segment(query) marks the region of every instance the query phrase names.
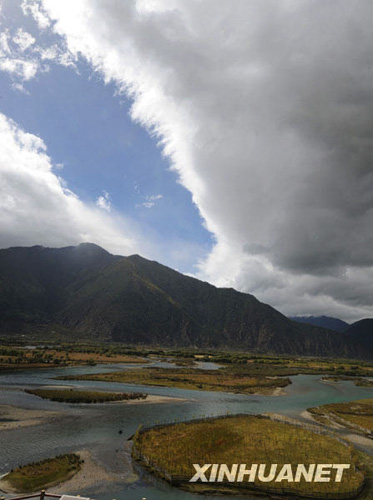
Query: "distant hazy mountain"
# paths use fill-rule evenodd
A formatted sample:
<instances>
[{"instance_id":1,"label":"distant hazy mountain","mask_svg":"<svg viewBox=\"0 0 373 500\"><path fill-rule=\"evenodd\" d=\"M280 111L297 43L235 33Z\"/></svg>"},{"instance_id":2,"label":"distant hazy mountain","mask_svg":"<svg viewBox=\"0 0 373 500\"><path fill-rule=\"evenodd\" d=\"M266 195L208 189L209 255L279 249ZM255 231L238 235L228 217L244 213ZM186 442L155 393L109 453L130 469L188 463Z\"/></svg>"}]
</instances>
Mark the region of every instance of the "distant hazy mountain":
<instances>
[{"instance_id":1,"label":"distant hazy mountain","mask_svg":"<svg viewBox=\"0 0 373 500\"><path fill-rule=\"evenodd\" d=\"M252 295L241 293L231 289L217 288L209 284L181 274L167 267L136 255L125 257L114 256L94 244L83 244L76 247L53 249L38 246L29 248L21 247L0 250L0 332L4 334L22 333L27 336L35 332L42 332L45 337L57 328L73 333L75 339L90 338L103 341L118 341L130 344L155 345L173 347L204 347L248 350L305 355L367 357L369 353L343 335L317 327L292 321L271 307L260 302Z\"/></svg>"},{"instance_id":2,"label":"distant hazy mountain","mask_svg":"<svg viewBox=\"0 0 373 500\"><path fill-rule=\"evenodd\" d=\"M303 323L310 324L328 329L339 332L344 332L349 328L349 324L337 318L330 317L326 316L296 316L294 317L290 317L292 320Z\"/></svg>"}]
</instances>

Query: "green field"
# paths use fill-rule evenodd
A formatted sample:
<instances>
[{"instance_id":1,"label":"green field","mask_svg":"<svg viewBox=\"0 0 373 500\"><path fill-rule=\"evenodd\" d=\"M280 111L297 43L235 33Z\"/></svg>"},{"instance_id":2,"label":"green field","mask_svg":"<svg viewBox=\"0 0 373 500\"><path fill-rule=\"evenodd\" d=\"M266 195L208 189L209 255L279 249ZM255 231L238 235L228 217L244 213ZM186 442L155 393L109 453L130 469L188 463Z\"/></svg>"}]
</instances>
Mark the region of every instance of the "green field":
<instances>
[{"instance_id":1,"label":"green field","mask_svg":"<svg viewBox=\"0 0 373 500\"><path fill-rule=\"evenodd\" d=\"M64 455L19 467L13 470L3 478L13 489L20 493L28 493L35 492L63 481L75 475L80 469L81 462L79 456L72 453Z\"/></svg>"},{"instance_id":2,"label":"green field","mask_svg":"<svg viewBox=\"0 0 373 500\"><path fill-rule=\"evenodd\" d=\"M219 492L220 487L237 492L235 488L254 489L262 492L283 494L310 495L316 498L325 498L329 495L342 494L348 495L360 489L364 481L364 475L356 466L358 459L353 447L345 444L330 436L313 432L306 428L275 421L268 418L259 416L240 415L238 416L209 419L156 427L139 432L134 436L133 458L149 468L153 472L184 488L202 492ZM327 464L351 464L351 468L345 471L340 482L305 482L303 478L298 482L261 482L256 479L254 483L245 482L239 483L190 483L189 480L194 474L193 464L227 464L230 469L233 464L276 464L280 467L284 464L291 464L295 467L299 464Z\"/></svg>"},{"instance_id":3,"label":"green field","mask_svg":"<svg viewBox=\"0 0 373 500\"><path fill-rule=\"evenodd\" d=\"M26 390L27 393L41 397L41 398L59 402L76 403L101 403L119 401L126 401L131 400L146 399L147 395L142 393L122 393L112 392L90 391L86 391L71 389L34 389L32 390Z\"/></svg>"}]
</instances>

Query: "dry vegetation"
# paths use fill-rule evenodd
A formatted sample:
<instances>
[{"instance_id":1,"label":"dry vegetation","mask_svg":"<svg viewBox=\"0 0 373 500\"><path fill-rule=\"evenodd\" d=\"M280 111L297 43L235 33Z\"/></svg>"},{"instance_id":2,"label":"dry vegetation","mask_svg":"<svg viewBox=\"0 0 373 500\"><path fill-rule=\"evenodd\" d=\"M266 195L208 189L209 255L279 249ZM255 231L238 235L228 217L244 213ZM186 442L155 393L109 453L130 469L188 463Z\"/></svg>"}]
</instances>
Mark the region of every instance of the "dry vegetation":
<instances>
[{"instance_id":1,"label":"dry vegetation","mask_svg":"<svg viewBox=\"0 0 373 500\"><path fill-rule=\"evenodd\" d=\"M136 356L116 352L110 348L86 347L82 346L80 350L70 346L62 346L58 348L38 347L34 349L29 349L22 347L18 347L0 346L0 369L32 368L61 366L78 365L86 364L89 365L94 365L98 363L146 363L146 360Z\"/></svg>"},{"instance_id":2,"label":"dry vegetation","mask_svg":"<svg viewBox=\"0 0 373 500\"><path fill-rule=\"evenodd\" d=\"M373 431L373 399L365 399L349 402L327 404L319 407L311 408L308 410L317 421L326 425L333 424L333 422L347 426L353 427L357 432L369 435L371 435Z\"/></svg>"},{"instance_id":3,"label":"dry vegetation","mask_svg":"<svg viewBox=\"0 0 373 500\"><path fill-rule=\"evenodd\" d=\"M355 377L343 376L326 376L322 378L322 380L328 382L337 382L345 380L348 380L353 381L356 386L367 387L373 387L373 380L368 378Z\"/></svg>"},{"instance_id":4,"label":"dry vegetation","mask_svg":"<svg viewBox=\"0 0 373 500\"><path fill-rule=\"evenodd\" d=\"M342 359L326 359L295 356L263 355L242 352L196 351L192 349L176 349L131 347L120 344L108 343L93 344L71 342L46 346L39 345L34 349L27 349L21 344L0 346L0 368L14 368L32 366L62 366L80 364L113 363L146 363L146 359L162 359L169 360L180 366L193 366L195 361L208 361L217 363L234 372L240 370L247 375L252 376L262 375L281 376L295 375L300 373L309 374L324 374L336 378L349 378L353 379L368 376L373 376L373 366L370 362Z\"/></svg>"},{"instance_id":5,"label":"dry vegetation","mask_svg":"<svg viewBox=\"0 0 373 500\"><path fill-rule=\"evenodd\" d=\"M364 480L364 474L355 466L358 460L353 448L329 436L312 432L308 429L278 422L259 416L244 415L231 417L208 419L152 428L136 434L134 439L133 454L134 458L145 464L153 471L173 482L173 478L184 478L180 486L199 490L208 487L210 491L219 485L215 483L206 484L187 482L194 474L193 464L226 464L230 467L233 463L256 464L284 464L289 463L296 467L297 464L326 463L336 464L349 463L351 467L342 478L342 482L316 483L302 482L277 483L273 481L266 483L255 482L254 487L265 492L269 486L270 491L281 493L284 487L290 493L302 495L313 495L318 498L324 498L328 494L347 494L360 488ZM223 484L227 488L237 487L237 483ZM246 488L252 487L252 483L239 483Z\"/></svg>"},{"instance_id":6,"label":"dry vegetation","mask_svg":"<svg viewBox=\"0 0 373 500\"><path fill-rule=\"evenodd\" d=\"M174 387L184 389L214 391L222 391L247 394L259 393L264 394L271 394L274 389L287 386L290 382L290 379L279 377L251 376L241 372L232 372L228 370L202 370L192 369L146 368L114 372L87 375L59 377L62 380L72 379L81 380L90 380L110 382L132 383L145 385Z\"/></svg>"},{"instance_id":7,"label":"dry vegetation","mask_svg":"<svg viewBox=\"0 0 373 500\"><path fill-rule=\"evenodd\" d=\"M147 395L142 393L122 393L112 392L92 391L88 391L69 389L34 389L32 390L26 390L27 393L38 396L44 399L48 399L53 401L71 403L100 403L131 400L142 399L146 399Z\"/></svg>"},{"instance_id":8,"label":"dry vegetation","mask_svg":"<svg viewBox=\"0 0 373 500\"><path fill-rule=\"evenodd\" d=\"M19 467L13 470L2 479L8 484L12 489L20 493L32 493L65 480L76 474L81 468L80 456L72 453L64 455Z\"/></svg>"}]
</instances>

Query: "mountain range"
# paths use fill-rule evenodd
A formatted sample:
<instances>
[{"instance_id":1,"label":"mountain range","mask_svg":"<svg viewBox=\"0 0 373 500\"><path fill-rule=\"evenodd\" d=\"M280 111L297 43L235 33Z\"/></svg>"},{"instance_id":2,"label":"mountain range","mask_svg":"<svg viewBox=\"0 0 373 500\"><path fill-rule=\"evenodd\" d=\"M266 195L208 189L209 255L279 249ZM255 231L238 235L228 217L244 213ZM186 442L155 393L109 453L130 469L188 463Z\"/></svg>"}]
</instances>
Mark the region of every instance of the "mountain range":
<instances>
[{"instance_id":1,"label":"mountain range","mask_svg":"<svg viewBox=\"0 0 373 500\"><path fill-rule=\"evenodd\" d=\"M217 288L210 284L182 274L156 262L134 255L128 257L116 256L93 244L85 243L75 247L47 248L40 246L0 249L0 334L10 336L21 333L27 337L37 331L42 331L46 341L56 328L71 333L76 340L112 341L147 346L211 348L259 352L334 357L371 358L373 350L370 339L373 320L365 320L363 331L354 324L343 334L317 326L291 320L270 306L260 302L252 295L239 292L231 288Z\"/></svg>"},{"instance_id":2,"label":"mountain range","mask_svg":"<svg viewBox=\"0 0 373 500\"><path fill-rule=\"evenodd\" d=\"M348 323L337 318L326 316L294 316L289 318L295 321L303 323L310 324L328 329L339 332L344 332L350 327L349 323Z\"/></svg>"}]
</instances>

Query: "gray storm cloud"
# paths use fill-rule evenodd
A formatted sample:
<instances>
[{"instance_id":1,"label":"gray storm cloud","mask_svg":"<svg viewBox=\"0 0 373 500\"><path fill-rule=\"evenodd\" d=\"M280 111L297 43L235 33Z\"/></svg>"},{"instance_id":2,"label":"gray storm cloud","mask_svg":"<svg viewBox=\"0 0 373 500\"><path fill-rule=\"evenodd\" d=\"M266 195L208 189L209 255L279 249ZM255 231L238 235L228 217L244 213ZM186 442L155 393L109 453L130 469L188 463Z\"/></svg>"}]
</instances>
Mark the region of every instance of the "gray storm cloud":
<instances>
[{"instance_id":1,"label":"gray storm cloud","mask_svg":"<svg viewBox=\"0 0 373 500\"><path fill-rule=\"evenodd\" d=\"M221 285L237 286L278 307L286 313L325 313L353 319L372 314L373 218L372 124L373 110L373 10L370 0L296 0L182 0L125 2L117 0L88 0L56 2L52 0L43 0L40 4L55 24L53 29L65 38L71 52L82 55L108 80L113 80L134 99L132 116L158 136L184 186L190 190L208 228L217 239L210 255L200 265L200 276Z\"/></svg>"}]
</instances>

